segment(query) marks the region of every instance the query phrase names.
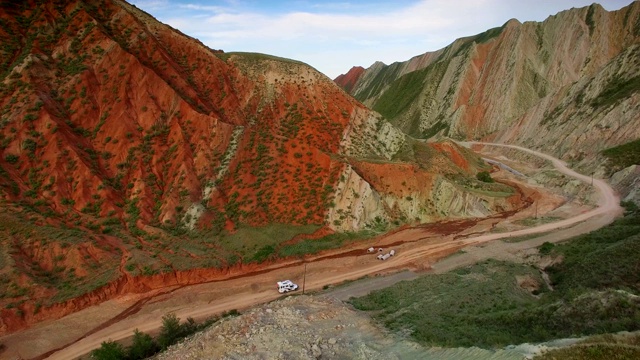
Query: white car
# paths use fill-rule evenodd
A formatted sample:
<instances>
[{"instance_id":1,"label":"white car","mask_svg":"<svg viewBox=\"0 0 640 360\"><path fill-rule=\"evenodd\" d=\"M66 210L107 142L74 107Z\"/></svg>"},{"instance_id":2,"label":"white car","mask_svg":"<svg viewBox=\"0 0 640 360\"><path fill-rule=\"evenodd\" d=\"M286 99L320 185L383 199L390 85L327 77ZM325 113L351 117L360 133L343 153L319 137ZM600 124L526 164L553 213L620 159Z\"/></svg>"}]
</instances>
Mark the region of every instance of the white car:
<instances>
[{"instance_id":1,"label":"white car","mask_svg":"<svg viewBox=\"0 0 640 360\"><path fill-rule=\"evenodd\" d=\"M294 291L298 289L298 285L289 280L285 280L283 281L279 281L277 282L278 288L279 293L285 293L290 291Z\"/></svg>"}]
</instances>

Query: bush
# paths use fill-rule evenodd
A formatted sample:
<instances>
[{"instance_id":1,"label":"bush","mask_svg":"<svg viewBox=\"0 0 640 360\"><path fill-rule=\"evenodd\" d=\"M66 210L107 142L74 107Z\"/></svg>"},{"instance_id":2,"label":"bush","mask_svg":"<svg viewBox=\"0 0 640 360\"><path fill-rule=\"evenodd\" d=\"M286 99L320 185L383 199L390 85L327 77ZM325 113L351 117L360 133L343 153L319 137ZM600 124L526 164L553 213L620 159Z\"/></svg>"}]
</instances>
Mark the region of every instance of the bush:
<instances>
[{"instance_id":1,"label":"bush","mask_svg":"<svg viewBox=\"0 0 640 360\"><path fill-rule=\"evenodd\" d=\"M494 181L491 177L490 173L486 171L483 171L478 173L477 174L476 176L478 180L479 180L486 183L493 183Z\"/></svg>"},{"instance_id":2,"label":"bush","mask_svg":"<svg viewBox=\"0 0 640 360\"><path fill-rule=\"evenodd\" d=\"M166 315L162 317L162 325L160 333L158 337L158 343L163 350L167 348L179 340L181 332L180 320L175 314L171 313Z\"/></svg>"},{"instance_id":3,"label":"bush","mask_svg":"<svg viewBox=\"0 0 640 360\"><path fill-rule=\"evenodd\" d=\"M145 333L141 332L137 328L134 332L133 343L128 349L128 359L133 360L144 359L156 354L159 349L159 346L151 336Z\"/></svg>"},{"instance_id":4,"label":"bush","mask_svg":"<svg viewBox=\"0 0 640 360\"><path fill-rule=\"evenodd\" d=\"M5 161L8 163L13 164L17 163L19 159L19 156L14 154L7 154L5 157Z\"/></svg>"},{"instance_id":5,"label":"bush","mask_svg":"<svg viewBox=\"0 0 640 360\"><path fill-rule=\"evenodd\" d=\"M120 344L110 340L102 343L100 348L96 349L91 352L91 358L99 360L118 360L125 359L127 355L123 346Z\"/></svg>"},{"instance_id":6,"label":"bush","mask_svg":"<svg viewBox=\"0 0 640 360\"><path fill-rule=\"evenodd\" d=\"M543 255L548 255L554 247L554 244L549 242L544 242L539 248L539 253Z\"/></svg>"}]
</instances>

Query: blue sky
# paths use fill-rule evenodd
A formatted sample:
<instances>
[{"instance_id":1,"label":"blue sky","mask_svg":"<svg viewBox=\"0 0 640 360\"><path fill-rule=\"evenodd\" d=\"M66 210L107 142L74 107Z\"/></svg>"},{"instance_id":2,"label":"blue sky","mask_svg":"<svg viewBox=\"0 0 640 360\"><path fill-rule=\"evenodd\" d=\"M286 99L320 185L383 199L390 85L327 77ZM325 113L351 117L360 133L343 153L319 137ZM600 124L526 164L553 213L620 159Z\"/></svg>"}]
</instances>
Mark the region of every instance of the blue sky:
<instances>
[{"instance_id":1,"label":"blue sky","mask_svg":"<svg viewBox=\"0 0 640 360\"><path fill-rule=\"evenodd\" d=\"M264 1L252 0L129 0L135 5L158 19L201 41L209 47L229 52L236 51L259 52L303 61L332 78L358 65L366 68L377 60L388 64L409 59L413 56L442 48L457 38L476 34L501 25L513 17L521 21L541 21L549 16L570 8L588 6L593 1L583 0L371 0L316 1L304 0ZM616 10L629 4L631 0L607 0L600 3L608 10Z\"/></svg>"}]
</instances>

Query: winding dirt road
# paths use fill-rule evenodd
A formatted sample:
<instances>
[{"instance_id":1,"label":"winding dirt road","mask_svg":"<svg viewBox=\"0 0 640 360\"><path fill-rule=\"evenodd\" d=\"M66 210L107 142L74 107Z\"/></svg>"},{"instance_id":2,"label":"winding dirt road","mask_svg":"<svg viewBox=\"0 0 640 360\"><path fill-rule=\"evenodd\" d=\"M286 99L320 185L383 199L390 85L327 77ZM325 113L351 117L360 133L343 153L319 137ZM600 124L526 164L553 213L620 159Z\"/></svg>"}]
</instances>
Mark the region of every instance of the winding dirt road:
<instances>
[{"instance_id":1,"label":"winding dirt road","mask_svg":"<svg viewBox=\"0 0 640 360\"><path fill-rule=\"evenodd\" d=\"M565 220L516 231L476 236L472 234L490 229L499 220L489 218L465 227L461 225L461 230L445 235L427 227L420 227L404 229L336 251L306 258L305 262L289 263L255 275L172 289L164 289L164 293L152 296L146 294L111 300L60 319L36 325L30 329L4 337L0 341L7 345L7 351L1 355L18 356L23 358L74 359L100 346L101 341L123 339L131 336L135 328L151 334L160 328L162 315L172 312L182 319L189 317L200 319L234 309L242 309L277 299L280 295L275 290L275 281L288 278L302 285L304 277L306 291L317 290L328 284L336 284L366 276L393 273L406 269L415 270L443 270L436 261L467 246L476 245L498 239L553 231L553 241L557 241L596 229L609 223L622 212L613 189L602 180L592 179L598 194L598 207ZM591 184L592 178L577 173L566 167L565 163L548 155L511 145L480 143L465 143L469 145L502 146L527 152L551 161L558 171ZM389 260L381 262L364 250L370 246L391 246L397 250L397 255ZM444 259L444 268L459 266L461 257L456 260ZM128 314L115 323L109 320L123 313ZM341 298L349 295L341 288ZM370 288L381 286L373 281Z\"/></svg>"},{"instance_id":2,"label":"winding dirt road","mask_svg":"<svg viewBox=\"0 0 640 360\"><path fill-rule=\"evenodd\" d=\"M549 155L518 146L492 143L470 142L459 143L466 146L475 145L504 147L523 151L550 161L557 170L566 175L573 177L586 183L592 183L596 190L599 198L597 202L598 206L592 210L567 219L530 228L506 233L486 235L476 237L465 240L465 244L476 244L496 239L508 237L514 237L545 232L565 228L601 215L605 215L605 222L609 223L622 213L623 209L619 206L619 198L609 184L602 180L580 174L567 167L565 162ZM603 225L601 225L589 231L595 230Z\"/></svg>"}]
</instances>

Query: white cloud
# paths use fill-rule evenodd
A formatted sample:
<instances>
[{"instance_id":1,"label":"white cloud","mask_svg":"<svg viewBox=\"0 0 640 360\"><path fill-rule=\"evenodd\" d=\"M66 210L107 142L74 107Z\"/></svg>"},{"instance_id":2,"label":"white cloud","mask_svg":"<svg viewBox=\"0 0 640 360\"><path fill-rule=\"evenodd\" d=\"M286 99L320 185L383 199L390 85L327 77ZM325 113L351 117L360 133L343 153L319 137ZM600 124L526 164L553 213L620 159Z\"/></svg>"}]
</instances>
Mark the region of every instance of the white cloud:
<instances>
[{"instance_id":1,"label":"white cloud","mask_svg":"<svg viewBox=\"0 0 640 360\"><path fill-rule=\"evenodd\" d=\"M204 5L196 4L180 4L179 7L184 9L195 10L205 11L216 12L228 11L228 8L219 6Z\"/></svg>"}]
</instances>

